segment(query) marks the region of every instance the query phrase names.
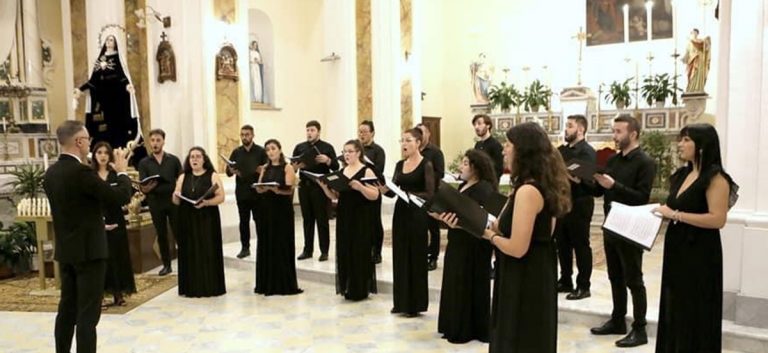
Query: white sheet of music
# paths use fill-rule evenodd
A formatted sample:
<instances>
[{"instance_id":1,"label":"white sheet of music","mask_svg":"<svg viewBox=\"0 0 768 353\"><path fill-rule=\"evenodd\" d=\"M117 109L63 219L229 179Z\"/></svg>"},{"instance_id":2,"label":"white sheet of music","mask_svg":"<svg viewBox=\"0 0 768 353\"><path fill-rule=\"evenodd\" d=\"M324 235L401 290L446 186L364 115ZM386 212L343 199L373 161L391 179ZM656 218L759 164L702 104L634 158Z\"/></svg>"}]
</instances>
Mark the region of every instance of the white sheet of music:
<instances>
[{"instance_id":1,"label":"white sheet of music","mask_svg":"<svg viewBox=\"0 0 768 353\"><path fill-rule=\"evenodd\" d=\"M398 187L391 179L387 178L385 178L385 184L389 190L393 191L396 195L404 201L406 202L410 202L409 198L407 193Z\"/></svg>"},{"instance_id":2,"label":"white sheet of music","mask_svg":"<svg viewBox=\"0 0 768 353\"><path fill-rule=\"evenodd\" d=\"M651 212L656 207L661 206L658 203L639 206L629 206L614 201L611 205L611 209L603 225L603 227L621 236L650 250L658 234L663 218Z\"/></svg>"}]
</instances>

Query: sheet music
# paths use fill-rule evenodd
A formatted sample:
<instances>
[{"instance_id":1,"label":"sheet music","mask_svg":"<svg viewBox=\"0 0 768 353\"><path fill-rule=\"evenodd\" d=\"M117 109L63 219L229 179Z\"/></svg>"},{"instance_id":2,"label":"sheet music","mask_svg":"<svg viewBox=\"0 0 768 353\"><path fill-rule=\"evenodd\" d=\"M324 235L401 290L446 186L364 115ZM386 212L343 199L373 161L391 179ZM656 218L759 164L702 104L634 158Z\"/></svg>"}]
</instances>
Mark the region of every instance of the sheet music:
<instances>
[{"instance_id":1,"label":"sheet music","mask_svg":"<svg viewBox=\"0 0 768 353\"><path fill-rule=\"evenodd\" d=\"M611 209L605 221L603 227L617 234L650 250L658 234L662 221L661 217L651 212L656 207L661 206L658 203L639 206L629 206L614 201L611 205Z\"/></svg>"},{"instance_id":2,"label":"sheet music","mask_svg":"<svg viewBox=\"0 0 768 353\"><path fill-rule=\"evenodd\" d=\"M389 190L393 191L396 195L404 201L406 202L410 202L409 198L407 193L398 187L391 179L385 178L385 184Z\"/></svg>"},{"instance_id":3,"label":"sheet music","mask_svg":"<svg viewBox=\"0 0 768 353\"><path fill-rule=\"evenodd\" d=\"M424 204L426 201L420 197L412 194L408 194L408 196L411 202L412 203L418 207L421 208Z\"/></svg>"},{"instance_id":4,"label":"sheet music","mask_svg":"<svg viewBox=\"0 0 768 353\"><path fill-rule=\"evenodd\" d=\"M310 172L303 170L302 170L299 172L315 178L319 178L323 176L325 174L315 173Z\"/></svg>"}]
</instances>

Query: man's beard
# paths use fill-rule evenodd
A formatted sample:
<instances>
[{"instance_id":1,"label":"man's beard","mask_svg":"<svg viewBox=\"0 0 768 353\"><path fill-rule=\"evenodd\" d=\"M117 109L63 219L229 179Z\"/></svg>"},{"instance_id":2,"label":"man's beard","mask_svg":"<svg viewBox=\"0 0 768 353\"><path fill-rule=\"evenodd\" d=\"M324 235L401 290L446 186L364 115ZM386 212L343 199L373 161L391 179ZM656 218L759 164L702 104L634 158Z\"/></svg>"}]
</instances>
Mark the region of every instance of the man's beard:
<instances>
[{"instance_id":1,"label":"man's beard","mask_svg":"<svg viewBox=\"0 0 768 353\"><path fill-rule=\"evenodd\" d=\"M576 140L577 136L575 133L570 135L566 133L564 136L564 138L565 142L570 143L571 143Z\"/></svg>"},{"instance_id":2,"label":"man's beard","mask_svg":"<svg viewBox=\"0 0 768 353\"><path fill-rule=\"evenodd\" d=\"M625 138L618 141L615 141L617 149L622 151L626 150L629 146L630 145L630 141L629 138Z\"/></svg>"},{"instance_id":3,"label":"man's beard","mask_svg":"<svg viewBox=\"0 0 768 353\"><path fill-rule=\"evenodd\" d=\"M488 133L488 129L479 130L475 129L476 133L477 136L482 138L483 137Z\"/></svg>"},{"instance_id":4,"label":"man's beard","mask_svg":"<svg viewBox=\"0 0 768 353\"><path fill-rule=\"evenodd\" d=\"M251 140L241 140L242 144L242 145L247 146L251 145L253 141Z\"/></svg>"}]
</instances>

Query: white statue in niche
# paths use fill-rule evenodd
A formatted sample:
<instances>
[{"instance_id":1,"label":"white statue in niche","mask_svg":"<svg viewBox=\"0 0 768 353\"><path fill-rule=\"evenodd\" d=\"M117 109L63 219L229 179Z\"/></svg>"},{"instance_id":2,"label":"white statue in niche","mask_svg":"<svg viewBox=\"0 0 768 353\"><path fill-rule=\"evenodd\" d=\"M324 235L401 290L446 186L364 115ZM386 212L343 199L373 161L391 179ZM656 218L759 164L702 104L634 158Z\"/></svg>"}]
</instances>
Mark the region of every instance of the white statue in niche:
<instances>
[{"instance_id":1,"label":"white statue in niche","mask_svg":"<svg viewBox=\"0 0 768 353\"><path fill-rule=\"evenodd\" d=\"M264 91L264 65L262 56L259 49L258 42L254 39L249 47L250 51L249 61L250 67L251 102L266 103Z\"/></svg>"}]
</instances>

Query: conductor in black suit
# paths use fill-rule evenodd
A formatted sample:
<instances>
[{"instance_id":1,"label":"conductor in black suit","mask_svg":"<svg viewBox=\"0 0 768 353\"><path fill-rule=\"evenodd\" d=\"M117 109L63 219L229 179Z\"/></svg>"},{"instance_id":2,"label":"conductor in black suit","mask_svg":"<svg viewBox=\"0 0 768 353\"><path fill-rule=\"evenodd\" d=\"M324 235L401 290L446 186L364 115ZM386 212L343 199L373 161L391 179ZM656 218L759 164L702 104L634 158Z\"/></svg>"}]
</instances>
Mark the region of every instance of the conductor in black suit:
<instances>
[{"instance_id":1,"label":"conductor in black suit","mask_svg":"<svg viewBox=\"0 0 768 353\"><path fill-rule=\"evenodd\" d=\"M99 178L95 171L83 163L89 153L91 137L81 121L66 121L55 131L62 150L58 161L46 171L43 185L50 204L55 234L55 259L60 263L61 293L55 325L56 353L69 353L76 328L77 353L96 352L96 327L100 318L108 250L102 209L108 205L125 205L131 200L131 181L125 173L127 162L123 149L115 149L114 168L118 175L117 183L111 185Z\"/></svg>"}]
</instances>

